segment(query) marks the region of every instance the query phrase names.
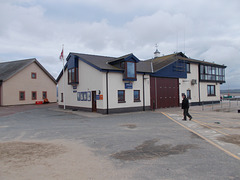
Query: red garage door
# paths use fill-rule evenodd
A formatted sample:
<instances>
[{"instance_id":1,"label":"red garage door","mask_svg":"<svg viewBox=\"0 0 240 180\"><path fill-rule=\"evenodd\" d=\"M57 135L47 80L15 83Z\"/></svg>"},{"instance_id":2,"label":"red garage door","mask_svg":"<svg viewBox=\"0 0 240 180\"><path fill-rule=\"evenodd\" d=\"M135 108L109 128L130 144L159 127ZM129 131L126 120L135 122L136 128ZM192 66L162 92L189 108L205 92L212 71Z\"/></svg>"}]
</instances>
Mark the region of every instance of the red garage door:
<instances>
[{"instance_id":1,"label":"red garage door","mask_svg":"<svg viewBox=\"0 0 240 180\"><path fill-rule=\"evenodd\" d=\"M156 108L160 108L175 107L179 106L179 82L177 78L165 78L151 77L150 82L151 100L151 107L152 109Z\"/></svg>"}]
</instances>

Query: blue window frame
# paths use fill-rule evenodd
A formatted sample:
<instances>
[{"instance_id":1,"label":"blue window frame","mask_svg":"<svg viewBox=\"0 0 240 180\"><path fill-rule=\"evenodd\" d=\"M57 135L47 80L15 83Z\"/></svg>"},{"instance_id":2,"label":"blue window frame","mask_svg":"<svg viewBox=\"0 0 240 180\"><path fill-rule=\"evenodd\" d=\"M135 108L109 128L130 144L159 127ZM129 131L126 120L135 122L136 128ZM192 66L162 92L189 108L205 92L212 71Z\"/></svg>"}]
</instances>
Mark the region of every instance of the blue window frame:
<instances>
[{"instance_id":1,"label":"blue window frame","mask_svg":"<svg viewBox=\"0 0 240 180\"><path fill-rule=\"evenodd\" d=\"M136 81L136 63L134 62L126 62L124 63L125 65L124 79L122 80L131 81Z\"/></svg>"}]
</instances>

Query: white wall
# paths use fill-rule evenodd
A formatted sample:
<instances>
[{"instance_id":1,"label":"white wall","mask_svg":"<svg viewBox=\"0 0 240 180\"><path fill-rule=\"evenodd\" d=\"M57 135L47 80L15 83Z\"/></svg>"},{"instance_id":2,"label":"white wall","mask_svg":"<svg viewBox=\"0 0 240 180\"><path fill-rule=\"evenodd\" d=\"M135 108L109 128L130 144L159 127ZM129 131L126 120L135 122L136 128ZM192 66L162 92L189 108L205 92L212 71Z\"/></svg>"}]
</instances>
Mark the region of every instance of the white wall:
<instances>
[{"instance_id":1,"label":"white wall","mask_svg":"<svg viewBox=\"0 0 240 180\"><path fill-rule=\"evenodd\" d=\"M137 81L133 81L133 89L125 89L125 85L126 81L123 81L123 74L119 72L108 72L108 94L109 100L108 105L109 109L115 108L134 107L138 107L143 106L143 74L137 74ZM107 109L107 103L106 76L106 72L102 72L79 60L79 83L77 86L77 92L90 91L96 91L97 95L100 90L103 96L103 100L97 100L97 109ZM65 104L67 106L72 106L81 107L92 108L92 101L77 101L77 93L73 93L73 89L72 85L68 85L67 69L64 74L65 78ZM145 87L145 106L150 106L150 80L149 75L145 75L145 81L144 79ZM59 105L64 105L61 101L61 93L63 93L63 75L58 83L58 101ZM126 103L118 103L118 90L125 90L125 97ZM134 98L133 93L134 90L140 90L140 98L141 102L134 102Z\"/></svg>"},{"instance_id":2,"label":"white wall","mask_svg":"<svg viewBox=\"0 0 240 180\"><path fill-rule=\"evenodd\" d=\"M201 90L200 95L201 101L219 101L220 99L220 85L221 84L217 83L201 82L200 84L200 88ZM215 90L216 96L208 96L207 91L207 86L210 85L215 85Z\"/></svg>"},{"instance_id":3,"label":"white wall","mask_svg":"<svg viewBox=\"0 0 240 180\"><path fill-rule=\"evenodd\" d=\"M179 97L180 101L182 98L181 93L187 94L187 90L191 90L191 100L190 98L189 102L199 102L199 81L198 68L198 64L190 64L190 73L187 73L187 77L186 79L180 78L179 81L180 85L179 86L179 92L180 90ZM196 79L197 80L197 84L192 85L191 83L192 79Z\"/></svg>"},{"instance_id":4,"label":"white wall","mask_svg":"<svg viewBox=\"0 0 240 180\"><path fill-rule=\"evenodd\" d=\"M137 74L137 81L132 81L133 87L132 89L125 89L125 83L129 82L127 81L123 81L123 75L120 73L116 73L113 72L109 73L109 108L115 108L134 107L139 107L143 106L143 75L141 74ZM145 75L144 85L145 87L145 106L150 106L150 79L149 75ZM118 103L118 90L125 90L125 99L126 103ZM140 90L140 101L142 102L134 102L134 90Z\"/></svg>"},{"instance_id":5,"label":"white wall","mask_svg":"<svg viewBox=\"0 0 240 180\"><path fill-rule=\"evenodd\" d=\"M191 90L191 98L189 101L193 103L195 102L199 102L199 85L200 87L200 101L219 101L220 99L220 85L219 83L203 82L199 82L199 73L198 64L195 64L191 63L190 65L190 69L191 73L187 73L187 77L186 79L180 78L182 79L179 79L180 84L179 87L179 92L180 90L179 96L180 100L182 99L181 94L183 93L187 94L187 90ZM207 91L207 85L215 85L215 88L216 96L208 96ZM191 83L192 79L196 79L197 80L197 84L192 85Z\"/></svg>"},{"instance_id":6,"label":"white wall","mask_svg":"<svg viewBox=\"0 0 240 180\"><path fill-rule=\"evenodd\" d=\"M97 95L99 90L103 93L103 83L105 79L105 73L99 71L83 62L79 60L79 83L77 86L76 92L80 92L97 91ZM64 74L65 78L65 105L70 106L84 107L88 108L92 108L92 100L90 101L78 101L77 98L77 93L72 92L74 91L74 90L72 85L68 85L68 81L67 68ZM63 80L64 78L63 75L58 83L58 99L59 105L63 105L64 104L61 100L61 93L63 93ZM97 108L102 108L103 106L103 100L99 101L101 100L97 101Z\"/></svg>"}]
</instances>

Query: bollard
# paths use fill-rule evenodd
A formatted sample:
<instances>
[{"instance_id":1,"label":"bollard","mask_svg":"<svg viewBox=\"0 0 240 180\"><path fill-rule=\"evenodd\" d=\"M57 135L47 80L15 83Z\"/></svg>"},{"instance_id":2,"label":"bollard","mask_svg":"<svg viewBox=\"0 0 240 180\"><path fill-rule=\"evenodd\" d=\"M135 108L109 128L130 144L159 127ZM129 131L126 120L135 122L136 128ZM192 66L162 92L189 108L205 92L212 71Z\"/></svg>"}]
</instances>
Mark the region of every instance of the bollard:
<instances>
[{"instance_id":1,"label":"bollard","mask_svg":"<svg viewBox=\"0 0 240 180\"><path fill-rule=\"evenodd\" d=\"M212 102L212 111L213 109L213 100Z\"/></svg>"},{"instance_id":2,"label":"bollard","mask_svg":"<svg viewBox=\"0 0 240 180\"><path fill-rule=\"evenodd\" d=\"M204 102L202 102L202 111L204 111Z\"/></svg>"}]
</instances>

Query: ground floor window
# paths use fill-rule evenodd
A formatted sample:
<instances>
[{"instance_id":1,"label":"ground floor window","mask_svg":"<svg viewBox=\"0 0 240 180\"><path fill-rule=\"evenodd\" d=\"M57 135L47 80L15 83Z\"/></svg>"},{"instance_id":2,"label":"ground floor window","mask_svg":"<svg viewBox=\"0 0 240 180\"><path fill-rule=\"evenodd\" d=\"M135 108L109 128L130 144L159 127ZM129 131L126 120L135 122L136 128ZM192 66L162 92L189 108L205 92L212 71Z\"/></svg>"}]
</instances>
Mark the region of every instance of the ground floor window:
<instances>
[{"instance_id":1,"label":"ground floor window","mask_svg":"<svg viewBox=\"0 0 240 180\"><path fill-rule=\"evenodd\" d=\"M20 91L19 94L19 100L21 101L25 100L25 91Z\"/></svg>"},{"instance_id":2,"label":"ground floor window","mask_svg":"<svg viewBox=\"0 0 240 180\"><path fill-rule=\"evenodd\" d=\"M188 99L191 99L191 90L187 90L187 91L186 95Z\"/></svg>"},{"instance_id":3,"label":"ground floor window","mask_svg":"<svg viewBox=\"0 0 240 180\"><path fill-rule=\"evenodd\" d=\"M118 103L125 103L125 90L118 90Z\"/></svg>"},{"instance_id":4,"label":"ground floor window","mask_svg":"<svg viewBox=\"0 0 240 180\"><path fill-rule=\"evenodd\" d=\"M140 102L140 90L134 90L134 102Z\"/></svg>"},{"instance_id":5,"label":"ground floor window","mask_svg":"<svg viewBox=\"0 0 240 180\"><path fill-rule=\"evenodd\" d=\"M208 84L207 89L208 96L215 96L216 95L215 92L215 85L209 85Z\"/></svg>"},{"instance_id":6,"label":"ground floor window","mask_svg":"<svg viewBox=\"0 0 240 180\"><path fill-rule=\"evenodd\" d=\"M63 93L61 93L61 102L63 102Z\"/></svg>"},{"instance_id":7,"label":"ground floor window","mask_svg":"<svg viewBox=\"0 0 240 180\"><path fill-rule=\"evenodd\" d=\"M47 99L47 91L43 91L42 94L42 99Z\"/></svg>"},{"instance_id":8,"label":"ground floor window","mask_svg":"<svg viewBox=\"0 0 240 180\"><path fill-rule=\"evenodd\" d=\"M37 98L37 92L36 91L32 91L32 100L36 100Z\"/></svg>"}]
</instances>

